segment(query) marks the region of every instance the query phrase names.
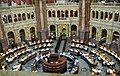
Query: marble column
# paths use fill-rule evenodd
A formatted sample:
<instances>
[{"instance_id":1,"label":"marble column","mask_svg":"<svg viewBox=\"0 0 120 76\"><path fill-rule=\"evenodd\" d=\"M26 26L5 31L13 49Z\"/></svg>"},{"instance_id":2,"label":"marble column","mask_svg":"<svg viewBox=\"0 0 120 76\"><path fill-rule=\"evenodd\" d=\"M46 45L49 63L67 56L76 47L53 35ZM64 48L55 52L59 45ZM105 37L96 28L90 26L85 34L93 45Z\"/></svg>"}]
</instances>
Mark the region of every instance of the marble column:
<instances>
[{"instance_id":1,"label":"marble column","mask_svg":"<svg viewBox=\"0 0 120 76\"><path fill-rule=\"evenodd\" d=\"M110 44L111 43L113 34L112 33L112 29L109 29L107 33L106 43Z\"/></svg>"},{"instance_id":2,"label":"marble column","mask_svg":"<svg viewBox=\"0 0 120 76\"><path fill-rule=\"evenodd\" d=\"M2 24L2 20L1 11L0 13L0 39L2 46L0 50L4 50L5 51L8 47L7 39L5 34L4 27L3 22Z\"/></svg>"}]
</instances>

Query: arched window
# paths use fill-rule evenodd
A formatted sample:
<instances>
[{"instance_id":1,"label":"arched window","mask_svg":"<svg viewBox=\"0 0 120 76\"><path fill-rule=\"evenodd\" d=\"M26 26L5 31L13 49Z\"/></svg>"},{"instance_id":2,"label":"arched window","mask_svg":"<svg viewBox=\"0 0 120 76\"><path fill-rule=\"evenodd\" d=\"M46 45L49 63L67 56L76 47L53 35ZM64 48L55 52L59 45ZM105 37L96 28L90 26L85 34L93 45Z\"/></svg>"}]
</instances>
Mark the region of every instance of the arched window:
<instances>
[{"instance_id":1,"label":"arched window","mask_svg":"<svg viewBox=\"0 0 120 76\"><path fill-rule=\"evenodd\" d=\"M102 33L101 38L105 37L106 39L107 35L107 30L106 29L102 29Z\"/></svg>"},{"instance_id":2,"label":"arched window","mask_svg":"<svg viewBox=\"0 0 120 76\"><path fill-rule=\"evenodd\" d=\"M51 17L53 17L51 15L51 11L48 11L48 16Z\"/></svg>"},{"instance_id":3,"label":"arched window","mask_svg":"<svg viewBox=\"0 0 120 76\"><path fill-rule=\"evenodd\" d=\"M113 15L112 11L111 14L109 11L109 20L111 20L113 16Z\"/></svg>"},{"instance_id":4,"label":"arched window","mask_svg":"<svg viewBox=\"0 0 120 76\"><path fill-rule=\"evenodd\" d=\"M52 16L55 17L56 17L55 11L52 11Z\"/></svg>"},{"instance_id":5,"label":"arched window","mask_svg":"<svg viewBox=\"0 0 120 76\"><path fill-rule=\"evenodd\" d=\"M14 48L15 42L15 40L14 33L11 31L7 33L9 45L10 45L10 48Z\"/></svg>"},{"instance_id":6,"label":"arched window","mask_svg":"<svg viewBox=\"0 0 120 76\"><path fill-rule=\"evenodd\" d=\"M33 20L35 18L34 13L35 12L32 12L31 17Z\"/></svg>"},{"instance_id":7,"label":"arched window","mask_svg":"<svg viewBox=\"0 0 120 76\"><path fill-rule=\"evenodd\" d=\"M6 15L5 15L1 18L3 18L3 23L8 23L8 20Z\"/></svg>"},{"instance_id":8,"label":"arched window","mask_svg":"<svg viewBox=\"0 0 120 76\"><path fill-rule=\"evenodd\" d=\"M14 22L17 22L17 16L18 15L14 14Z\"/></svg>"},{"instance_id":9,"label":"arched window","mask_svg":"<svg viewBox=\"0 0 120 76\"><path fill-rule=\"evenodd\" d=\"M34 42L36 38L35 33L35 27L31 27L30 29L31 41Z\"/></svg>"},{"instance_id":10,"label":"arched window","mask_svg":"<svg viewBox=\"0 0 120 76\"><path fill-rule=\"evenodd\" d=\"M50 34L51 38L50 36L51 39L56 39L56 30L55 25L50 25Z\"/></svg>"},{"instance_id":11,"label":"arched window","mask_svg":"<svg viewBox=\"0 0 120 76\"><path fill-rule=\"evenodd\" d=\"M30 19L30 13L28 11L27 15L27 18Z\"/></svg>"},{"instance_id":12,"label":"arched window","mask_svg":"<svg viewBox=\"0 0 120 76\"><path fill-rule=\"evenodd\" d=\"M72 25L71 28L71 36L76 36L77 34L77 26L76 25Z\"/></svg>"},{"instance_id":13,"label":"arched window","mask_svg":"<svg viewBox=\"0 0 120 76\"><path fill-rule=\"evenodd\" d=\"M22 14L18 14L18 21L21 21L22 20L21 15Z\"/></svg>"},{"instance_id":14,"label":"arched window","mask_svg":"<svg viewBox=\"0 0 120 76\"><path fill-rule=\"evenodd\" d=\"M22 15L23 20L26 20L26 16L24 12Z\"/></svg>"},{"instance_id":15,"label":"arched window","mask_svg":"<svg viewBox=\"0 0 120 76\"><path fill-rule=\"evenodd\" d=\"M74 13L74 17L78 17L78 12L77 9Z\"/></svg>"},{"instance_id":16,"label":"arched window","mask_svg":"<svg viewBox=\"0 0 120 76\"><path fill-rule=\"evenodd\" d=\"M98 19L99 12L97 10L96 13L96 18Z\"/></svg>"},{"instance_id":17,"label":"arched window","mask_svg":"<svg viewBox=\"0 0 120 76\"><path fill-rule=\"evenodd\" d=\"M92 11L92 18L95 18L95 11Z\"/></svg>"},{"instance_id":18,"label":"arched window","mask_svg":"<svg viewBox=\"0 0 120 76\"><path fill-rule=\"evenodd\" d=\"M108 20L108 12L105 12L105 20Z\"/></svg>"},{"instance_id":19,"label":"arched window","mask_svg":"<svg viewBox=\"0 0 120 76\"><path fill-rule=\"evenodd\" d=\"M92 27L92 38L96 38L96 28L94 27Z\"/></svg>"},{"instance_id":20,"label":"arched window","mask_svg":"<svg viewBox=\"0 0 120 76\"><path fill-rule=\"evenodd\" d=\"M60 11L58 9L57 13L57 17L60 17Z\"/></svg>"},{"instance_id":21,"label":"arched window","mask_svg":"<svg viewBox=\"0 0 120 76\"><path fill-rule=\"evenodd\" d=\"M11 23L12 21L12 16L10 15L8 15L8 22Z\"/></svg>"},{"instance_id":22,"label":"arched window","mask_svg":"<svg viewBox=\"0 0 120 76\"><path fill-rule=\"evenodd\" d=\"M119 15L119 13L115 13L114 17L114 21L118 21Z\"/></svg>"},{"instance_id":23,"label":"arched window","mask_svg":"<svg viewBox=\"0 0 120 76\"><path fill-rule=\"evenodd\" d=\"M26 40L25 35L25 30L23 29L22 28L19 32L21 40L21 42Z\"/></svg>"},{"instance_id":24,"label":"arched window","mask_svg":"<svg viewBox=\"0 0 120 76\"><path fill-rule=\"evenodd\" d=\"M61 17L64 17L65 16L65 12L63 11L61 11Z\"/></svg>"},{"instance_id":25,"label":"arched window","mask_svg":"<svg viewBox=\"0 0 120 76\"><path fill-rule=\"evenodd\" d=\"M71 10L70 13L70 17L73 17L73 10Z\"/></svg>"},{"instance_id":26,"label":"arched window","mask_svg":"<svg viewBox=\"0 0 120 76\"><path fill-rule=\"evenodd\" d=\"M68 17L68 10L66 10L65 13L65 17Z\"/></svg>"},{"instance_id":27,"label":"arched window","mask_svg":"<svg viewBox=\"0 0 120 76\"><path fill-rule=\"evenodd\" d=\"M101 14L100 19L103 19L103 11L101 11Z\"/></svg>"}]
</instances>

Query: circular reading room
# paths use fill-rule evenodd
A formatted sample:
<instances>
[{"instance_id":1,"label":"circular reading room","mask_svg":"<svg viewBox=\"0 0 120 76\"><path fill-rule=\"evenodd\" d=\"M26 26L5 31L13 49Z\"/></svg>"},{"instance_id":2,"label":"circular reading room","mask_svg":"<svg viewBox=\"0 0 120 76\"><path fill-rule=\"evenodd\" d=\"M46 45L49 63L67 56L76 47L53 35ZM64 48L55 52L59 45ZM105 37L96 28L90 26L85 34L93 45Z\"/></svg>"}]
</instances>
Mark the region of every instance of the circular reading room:
<instances>
[{"instance_id":1,"label":"circular reading room","mask_svg":"<svg viewBox=\"0 0 120 76\"><path fill-rule=\"evenodd\" d=\"M120 0L0 0L0 76L120 76Z\"/></svg>"}]
</instances>

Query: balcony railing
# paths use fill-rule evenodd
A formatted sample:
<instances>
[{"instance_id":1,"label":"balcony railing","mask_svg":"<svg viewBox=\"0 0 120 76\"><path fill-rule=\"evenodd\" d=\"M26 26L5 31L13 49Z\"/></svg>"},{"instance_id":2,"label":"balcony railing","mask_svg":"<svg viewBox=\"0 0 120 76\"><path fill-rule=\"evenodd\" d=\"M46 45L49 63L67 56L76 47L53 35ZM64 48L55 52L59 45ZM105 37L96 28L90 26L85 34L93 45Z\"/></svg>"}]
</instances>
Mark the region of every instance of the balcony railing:
<instances>
[{"instance_id":1,"label":"balcony railing","mask_svg":"<svg viewBox=\"0 0 120 76\"><path fill-rule=\"evenodd\" d=\"M18 5L16 6L11 6L1 7L0 5L0 9L8 9L19 8L23 8L30 7L34 7L34 5Z\"/></svg>"},{"instance_id":2,"label":"balcony railing","mask_svg":"<svg viewBox=\"0 0 120 76\"><path fill-rule=\"evenodd\" d=\"M61 5L79 5L79 3L75 2L70 2L66 3L47 3L47 6L51 6L56 5L60 6Z\"/></svg>"},{"instance_id":3,"label":"balcony railing","mask_svg":"<svg viewBox=\"0 0 120 76\"><path fill-rule=\"evenodd\" d=\"M120 6L120 3L103 3L99 2L97 3L93 3L90 5L95 5L108 6Z\"/></svg>"}]
</instances>

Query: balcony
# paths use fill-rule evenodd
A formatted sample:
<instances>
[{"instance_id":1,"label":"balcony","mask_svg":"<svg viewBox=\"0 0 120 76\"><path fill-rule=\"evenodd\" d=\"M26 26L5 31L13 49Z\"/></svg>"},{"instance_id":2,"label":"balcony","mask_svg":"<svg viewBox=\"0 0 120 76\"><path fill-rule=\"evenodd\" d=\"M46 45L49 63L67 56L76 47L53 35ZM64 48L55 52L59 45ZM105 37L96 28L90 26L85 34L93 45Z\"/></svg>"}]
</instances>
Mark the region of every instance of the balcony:
<instances>
[{"instance_id":1,"label":"balcony","mask_svg":"<svg viewBox=\"0 0 120 76\"><path fill-rule=\"evenodd\" d=\"M21 8L25 8L30 7L34 7L34 5L19 5L15 6L11 6L5 7L0 7L0 11L2 9L8 9Z\"/></svg>"},{"instance_id":2,"label":"balcony","mask_svg":"<svg viewBox=\"0 0 120 76\"><path fill-rule=\"evenodd\" d=\"M50 21L54 21L52 22L57 21L57 22L60 21L79 21L79 17L58 17L60 18L54 17L49 17L48 19L48 23Z\"/></svg>"},{"instance_id":3,"label":"balcony","mask_svg":"<svg viewBox=\"0 0 120 76\"><path fill-rule=\"evenodd\" d=\"M100 3L94 3L90 4L92 5L95 6L93 5L98 6L119 6L120 8L120 3L104 3L98 2Z\"/></svg>"},{"instance_id":4,"label":"balcony","mask_svg":"<svg viewBox=\"0 0 120 76\"><path fill-rule=\"evenodd\" d=\"M47 3L47 6L51 6L55 5L55 6L68 5L79 5L79 3L75 2L70 2L66 3Z\"/></svg>"},{"instance_id":5,"label":"balcony","mask_svg":"<svg viewBox=\"0 0 120 76\"><path fill-rule=\"evenodd\" d=\"M102 26L106 27L104 26L109 27L113 27L120 28L119 24L120 26L120 22L118 22L107 20L95 19L91 19L90 24L92 25L101 26L102 28Z\"/></svg>"},{"instance_id":6,"label":"balcony","mask_svg":"<svg viewBox=\"0 0 120 76\"><path fill-rule=\"evenodd\" d=\"M5 29L11 29L9 28L13 29L11 28L17 28L28 27L29 24L30 26L30 24L34 26L33 24L36 24L36 20L34 19L29 19L31 20L20 21L9 23L5 23L3 24Z\"/></svg>"}]
</instances>

